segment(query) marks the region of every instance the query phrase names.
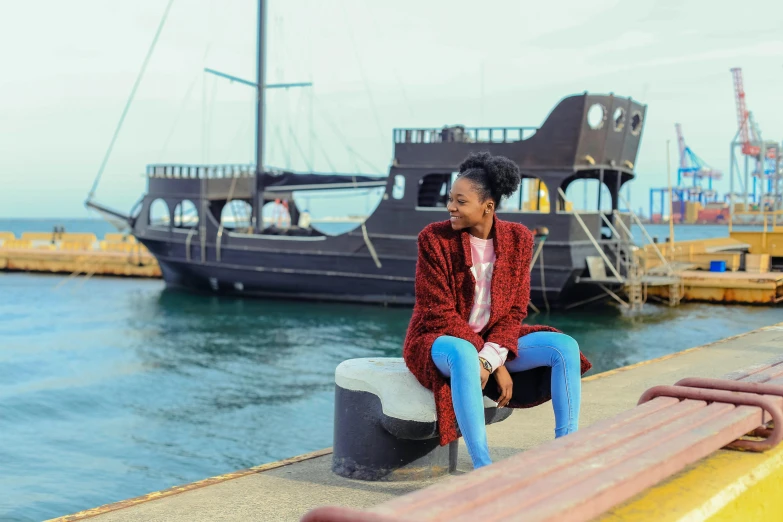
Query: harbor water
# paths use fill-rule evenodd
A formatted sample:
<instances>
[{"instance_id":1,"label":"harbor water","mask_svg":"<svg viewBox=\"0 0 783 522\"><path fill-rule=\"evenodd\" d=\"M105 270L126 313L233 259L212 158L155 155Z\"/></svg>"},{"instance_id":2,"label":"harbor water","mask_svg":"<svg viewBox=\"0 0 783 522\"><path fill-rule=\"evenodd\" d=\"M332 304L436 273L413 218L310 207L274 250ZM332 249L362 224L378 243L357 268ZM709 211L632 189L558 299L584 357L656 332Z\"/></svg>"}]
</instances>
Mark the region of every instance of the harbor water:
<instances>
[{"instance_id":1,"label":"harbor water","mask_svg":"<svg viewBox=\"0 0 783 522\"><path fill-rule=\"evenodd\" d=\"M330 446L332 441L333 375L335 367L348 357L399 357L411 309L198 296L165 289L161 280L82 278L0 272L0 452L0 520L41 520ZM550 324L574 336L595 366L591 374L667 354L781 321L780 308L685 304L676 309L652 305L639 314L623 314L610 305L530 317L527 321ZM69 231L106 231L76 229L77 224L59 221ZM16 223L16 233L35 229ZM657 235L663 240L669 230L664 226ZM0 222L0 230L10 230L9 224Z\"/></svg>"}]
</instances>

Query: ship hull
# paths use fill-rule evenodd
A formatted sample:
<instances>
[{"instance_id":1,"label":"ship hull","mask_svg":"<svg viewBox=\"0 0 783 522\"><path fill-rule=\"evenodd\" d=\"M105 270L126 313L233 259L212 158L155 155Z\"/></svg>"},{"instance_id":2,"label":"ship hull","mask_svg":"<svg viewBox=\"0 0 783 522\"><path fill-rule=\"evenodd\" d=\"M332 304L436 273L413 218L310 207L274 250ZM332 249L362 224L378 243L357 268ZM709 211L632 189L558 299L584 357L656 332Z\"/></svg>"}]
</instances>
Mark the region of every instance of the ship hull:
<instances>
[{"instance_id":1,"label":"ship hull","mask_svg":"<svg viewBox=\"0 0 783 522\"><path fill-rule=\"evenodd\" d=\"M252 258L252 264L241 264L242 252L224 251L224 260L202 262L173 257L157 256L167 287L201 293L245 297L279 298L311 301L369 303L390 306L412 306L415 299L415 259L387 261L385 274L378 274L374 263L370 267L367 259L343 258L337 263L327 255L302 253L297 255L297 265L311 268L292 267L285 253L247 256ZM592 292L590 287L574 284L575 279L583 271L572 267L546 266L543 285L540 270L534 270L531 276L531 302L538 308L565 308L571 303L590 298L603 292ZM154 251L155 245L151 244L147 247Z\"/></svg>"}]
</instances>

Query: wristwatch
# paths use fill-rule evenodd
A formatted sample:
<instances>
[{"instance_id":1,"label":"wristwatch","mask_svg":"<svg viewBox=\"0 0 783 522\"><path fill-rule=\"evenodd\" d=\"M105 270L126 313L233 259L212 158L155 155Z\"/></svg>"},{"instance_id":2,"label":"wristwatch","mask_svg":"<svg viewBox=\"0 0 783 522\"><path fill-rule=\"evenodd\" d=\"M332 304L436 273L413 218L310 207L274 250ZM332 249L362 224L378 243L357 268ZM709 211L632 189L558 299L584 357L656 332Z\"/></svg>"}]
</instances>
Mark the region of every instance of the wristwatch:
<instances>
[{"instance_id":1,"label":"wristwatch","mask_svg":"<svg viewBox=\"0 0 783 522\"><path fill-rule=\"evenodd\" d=\"M491 373L492 373L492 367L490 363L484 358L479 356L479 360L484 369Z\"/></svg>"}]
</instances>

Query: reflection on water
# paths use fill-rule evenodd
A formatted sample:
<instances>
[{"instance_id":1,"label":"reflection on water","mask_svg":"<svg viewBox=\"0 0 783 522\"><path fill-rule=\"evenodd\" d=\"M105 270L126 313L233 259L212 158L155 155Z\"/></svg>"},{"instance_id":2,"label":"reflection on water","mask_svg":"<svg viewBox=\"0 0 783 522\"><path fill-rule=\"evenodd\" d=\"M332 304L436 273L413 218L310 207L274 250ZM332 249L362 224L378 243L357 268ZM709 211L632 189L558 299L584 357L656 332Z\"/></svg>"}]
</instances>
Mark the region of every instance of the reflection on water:
<instances>
[{"instance_id":1,"label":"reflection on water","mask_svg":"<svg viewBox=\"0 0 783 522\"><path fill-rule=\"evenodd\" d=\"M75 280L55 289L62 277L0 273L0 425L4 443L0 448L0 519L40 520L332 445L333 371L344 358L399 355L411 309L335 304L220 298L165 291L159 281L105 279ZM593 373L677 351L781 320L780 309L687 305L680 308L650 307L640 316L629 316L612 307L593 307L564 314L531 317L529 322L547 322L574 336L595 365Z\"/></svg>"}]
</instances>

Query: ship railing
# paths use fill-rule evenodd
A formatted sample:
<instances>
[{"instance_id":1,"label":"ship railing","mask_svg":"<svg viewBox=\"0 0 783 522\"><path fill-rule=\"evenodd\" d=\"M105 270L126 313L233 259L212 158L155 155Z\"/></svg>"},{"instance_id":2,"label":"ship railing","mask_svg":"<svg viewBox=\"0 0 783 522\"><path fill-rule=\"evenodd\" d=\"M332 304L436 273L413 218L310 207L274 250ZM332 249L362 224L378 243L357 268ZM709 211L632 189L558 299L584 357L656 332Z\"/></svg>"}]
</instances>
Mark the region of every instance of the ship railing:
<instances>
[{"instance_id":1,"label":"ship railing","mask_svg":"<svg viewBox=\"0 0 783 522\"><path fill-rule=\"evenodd\" d=\"M749 220L750 224L759 225L763 227L762 232L765 239L768 232L776 232L780 229L783 229L783 210L740 210L734 209L733 214L728 221L730 235L733 231L734 224L747 224L742 222L741 216L750 216ZM733 216L740 216L737 223L734 222ZM766 239L763 241L766 243Z\"/></svg>"},{"instance_id":2,"label":"ship railing","mask_svg":"<svg viewBox=\"0 0 783 522\"><path fill-rule=\"evenodd\" d=\"M533 135L539 129L535 127L476 127L451 126L439 128L403 128L393 129L394 144L411 143L431 143L460 142L465 143L511 143L524 140Z\"/></svg>"},{"instance_id":3,"label":"ship railing","mask_svg":"<svg viewBox=\"0 0 783 522\"><path fill-rule=\"evenodd\" d=\"M620 201L629 209L628 212L631 218L641 231L643 236L648 244L652 246L654 252L661 262L666 275L671 276L675 273L674 268L670 262L665 257L655 241L653 239L640 219L631 209L629 202L621 195L619 195ZM621 224L629 238L633 236L630 231L621 220L617 220ZM617 209L613 213L618 214Z\"/></svg>"},{"instance_id":4,"label":"ship railing","mask_svg":"<svg viewBox=\"0 0 783 522\"><path fill-rule=\"evenodd\" d=\"M629 257L631 263L629 267L645 285L645 295L647 285L651 284L660 285L667 285L669 289L668 306L678 306L684 294L684 282L682 278L675 270L671 262L664 256L657 243L653 239L640 219L631 209L631 205L623 196L619 194L620 202L627 208L632 221L640 230L645 240L645 247L651 245L654 253L661 263L660 268L655 266L653 270L648 270L641 266L635 252ZM632 233L621 219L615 219L629 239L632 240ZM619 217L619 211L613 210L615 217Z\"/></svg>"},{"instance_id":5,"label":"ship railing","mask_svg":"<svg viewBox=\"0 0 783 522\"><path fill-rule=\"evenodd\" d=\"M615 219L611 220L601 211L602 222L612 231L612 241L608 244L604 241L598 241L587 225L578 211L572 210L571 212L599 255L596 261L611 272L611 277L601 279L583 278L585 282L596 284L608 295L625 307L633 310L641 307L647 300L646 288L650 284L666 284L670 286L670 305L674 306L680 302L682 281L674 272L671 266L654 243L641 222L631 210L627 211L633 222L642 229L642 233L653 245L666 271L663 277L650 277L640 264L636 254L638 248L629 227L623 222L621 213L615 209L612 214ZM619 284L623 286L627 296L627 302L607 285ZM569 201L561 187L557 189L564 203ZM626 207L630 209L628 203L623 200ZM608 254L615 258L613 263ZM593 271L589 257L588 263ZM604 267L599 270L603 273Z\"/></svg>"},{"instance_id":6,"label":"ship railing","mask_svg":"<svg viewBox=\"0 0 783 522\"><path fill-rule=\"evenodd\" d=\"M254 176L256 172L256 165L246 164L214 164L210 165L190 164L155 164L146 166L146 173L148 177L153 178L196 179L209 178L216 179L225 178L248 177Z\"/></svg>"}]
</instances>

